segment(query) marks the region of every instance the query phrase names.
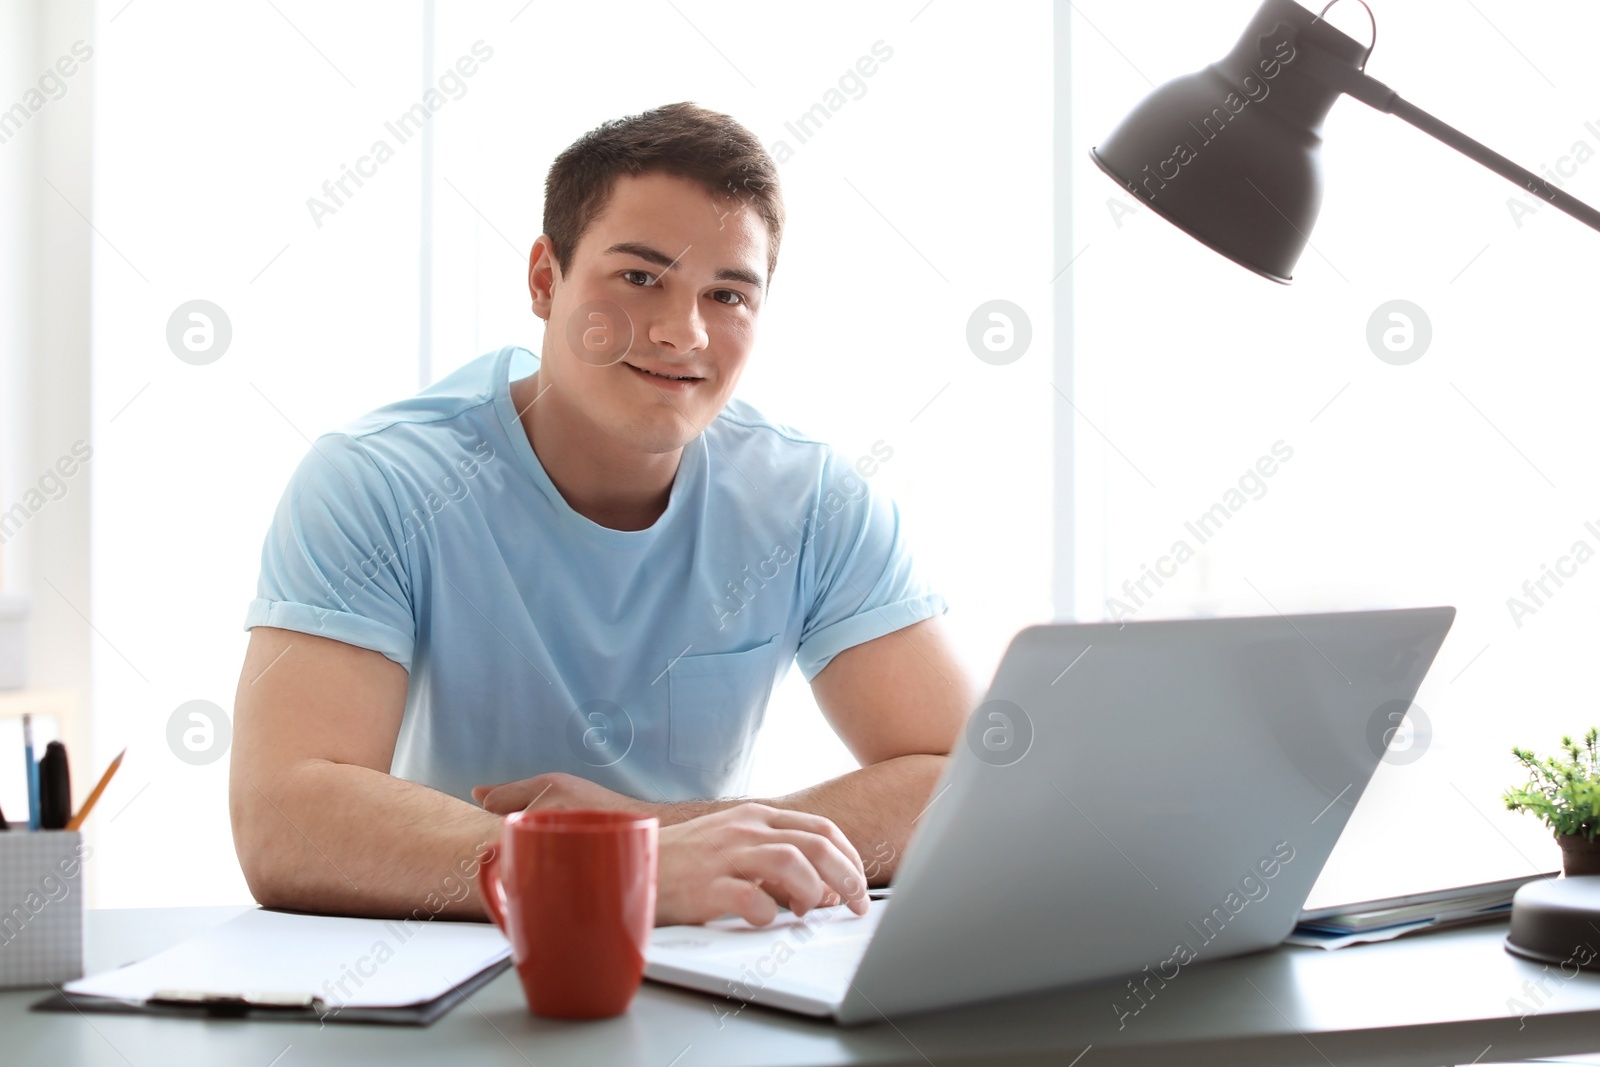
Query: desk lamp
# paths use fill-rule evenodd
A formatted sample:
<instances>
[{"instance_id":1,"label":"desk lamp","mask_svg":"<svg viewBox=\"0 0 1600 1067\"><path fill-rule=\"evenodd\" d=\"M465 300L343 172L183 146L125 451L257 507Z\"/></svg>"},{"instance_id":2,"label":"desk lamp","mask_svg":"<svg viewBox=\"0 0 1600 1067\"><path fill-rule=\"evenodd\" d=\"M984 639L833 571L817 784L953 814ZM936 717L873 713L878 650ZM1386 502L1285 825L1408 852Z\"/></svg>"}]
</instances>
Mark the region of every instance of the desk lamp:
<instances>
[{"instance_id":1,"label":"desk lamp","mask_svg":"<svg viewBox=\"0 0 1600 1067\"><path fill-rule=\"evenodd\" d=\"M1322 20L1332 2L1316 16L1292 0L1265 0L1231 53L1202 70L1173 80L1151 92L1090 155L1098 166L1161 215L1220 254L1265 277L1287 284L1312 230L1321 203L1321 125L1336 99L1343 93L1413 125L1599 231L1600 212L1408 102L1363 71L1372 50Z\"/></svg>"},{"instance_id":2,"label":"desk lamp","mask_svg":"<svg viewBox=\"0 0 1600 1067\"><path fill-rule=\"evenodd\" d=\"M1599 231L1600 213L1407 101L1363 70L1374 45L1364 46L1322 20L1333 0L1316 16L1292 0L1265 0L1233 50L1218 62L1160 86L1139 103L1091 155L1100 168L1147 203L1151 209L1220 254L1265 277L1287 285L1315 222L1321 203L1321 124L1339 95L1347 95L1400 118ZM1589 929L1600 929L1600 876L1556 879L1523 887L1516 895L1507 950L1527 958L1600 970L1600 954L1586 948ZM1367 11L1376 42L1376 22L1364 0L1358 0Z\"/></svg>"}]
</instances>

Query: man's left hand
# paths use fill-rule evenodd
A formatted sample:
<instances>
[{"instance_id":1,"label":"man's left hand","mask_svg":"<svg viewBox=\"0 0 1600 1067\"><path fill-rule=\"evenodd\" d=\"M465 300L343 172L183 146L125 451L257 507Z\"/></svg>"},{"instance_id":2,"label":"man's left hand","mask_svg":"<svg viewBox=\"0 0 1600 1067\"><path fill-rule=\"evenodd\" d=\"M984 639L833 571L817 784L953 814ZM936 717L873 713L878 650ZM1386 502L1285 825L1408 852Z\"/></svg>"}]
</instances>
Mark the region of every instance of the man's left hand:
<instances>
[{"instance_id":1,"label":"man's left hand","mask_svg":"<svg viewBox=\"0 0 1600 1067\"><path fill-rule=\"evenodd\" d=\"M526 809L579 809L624 811L644 815L659 816L658 806L617 793L581 777L559 772L552 772L517 781L494 785L481 785L473 788L472 797L486 810L495 814L505 815Z\"/></svg>"}]
</instances>

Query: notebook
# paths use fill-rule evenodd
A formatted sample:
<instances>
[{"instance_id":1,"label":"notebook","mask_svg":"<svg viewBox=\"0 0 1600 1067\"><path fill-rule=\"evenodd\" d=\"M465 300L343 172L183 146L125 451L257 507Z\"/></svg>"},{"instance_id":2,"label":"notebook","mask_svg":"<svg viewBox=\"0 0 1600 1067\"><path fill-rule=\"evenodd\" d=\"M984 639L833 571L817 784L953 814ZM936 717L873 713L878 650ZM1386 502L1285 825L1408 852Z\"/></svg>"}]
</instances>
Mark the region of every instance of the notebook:
<instances>
[{"instance_id":1,"label":"notebook","mask_svg":"<svg viewBox=\"0 0 1600 1067\"><path fill-rule=\"evenodd\" d=\"M1288 943L1334 949L1354 944L1387 940L1413 932L1495 920L1509 915L1513 896L1524 883L1559 876L1559 870L1492 882L1403 895L1365 902L1303 910L1292 934L1287 939Z\"/></svg>"}]
</instances>

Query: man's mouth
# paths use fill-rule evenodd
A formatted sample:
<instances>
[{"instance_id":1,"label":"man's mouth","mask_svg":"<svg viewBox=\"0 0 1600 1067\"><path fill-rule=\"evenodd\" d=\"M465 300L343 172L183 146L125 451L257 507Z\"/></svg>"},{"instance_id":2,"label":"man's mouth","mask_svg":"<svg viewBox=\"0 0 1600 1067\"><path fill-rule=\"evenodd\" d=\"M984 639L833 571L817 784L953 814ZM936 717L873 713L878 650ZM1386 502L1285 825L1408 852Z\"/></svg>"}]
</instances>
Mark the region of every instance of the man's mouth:
<instances>
[{"instance_id":1,"label":"man's mouth","mask_svg":"<svg viewBox=\"0 0 1600 1067\"><path fill-rule=\"evenodd\" d=\"M637 374L649 380L654 384L666 387L686 388L702 380L699 376L688 375L679 375L663 370L652 370L629 363L624 363Z\"/></svg>"}]
</instances>

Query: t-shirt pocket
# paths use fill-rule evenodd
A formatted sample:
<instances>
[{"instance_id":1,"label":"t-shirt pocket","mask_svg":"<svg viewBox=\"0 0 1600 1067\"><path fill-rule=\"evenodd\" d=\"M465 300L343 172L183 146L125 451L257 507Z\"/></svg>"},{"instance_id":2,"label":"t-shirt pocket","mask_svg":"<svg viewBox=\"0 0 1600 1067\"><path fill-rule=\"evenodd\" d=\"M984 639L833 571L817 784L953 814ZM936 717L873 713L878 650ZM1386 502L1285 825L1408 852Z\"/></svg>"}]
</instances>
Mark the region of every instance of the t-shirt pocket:
<instances>
[{"instance_id":1,"label":"t-shirt pocket","mask_svg":"<svg viewBox=\"0 0 1600 1067\"><path fill-rule=\"evenodd\" d=\"M774 658L778 634L759 645L742 651L682 656L669 668L669 758L672 763L717 775L727 775L736 768L745 755L762 720L775 676Z\"/></svg>"}]
</instances>

